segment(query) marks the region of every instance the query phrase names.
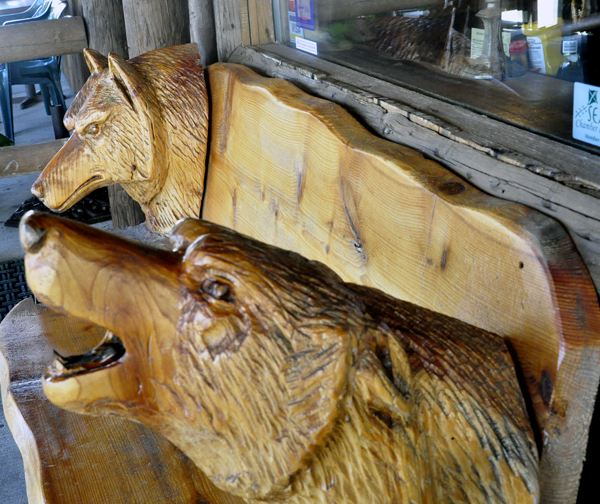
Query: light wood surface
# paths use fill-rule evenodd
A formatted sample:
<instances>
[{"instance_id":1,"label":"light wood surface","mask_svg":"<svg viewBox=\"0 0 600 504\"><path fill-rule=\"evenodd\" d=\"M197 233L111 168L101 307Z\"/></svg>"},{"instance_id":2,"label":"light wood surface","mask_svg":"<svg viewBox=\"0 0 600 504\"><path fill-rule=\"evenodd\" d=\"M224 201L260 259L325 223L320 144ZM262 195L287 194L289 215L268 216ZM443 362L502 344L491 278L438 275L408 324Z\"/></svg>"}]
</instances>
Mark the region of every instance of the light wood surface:
<instances>
[{"instance_id":1,"label":"light wood surface","mask_svg":"<svg viewBox=\"0 0 600 504\"><path fill-rule=\"evenodd\" d=\"M61 139L42 143L22 146L13 146L0 148L0 178L24 175L24 174L41 172L58 151L64 146L67 141L66 139Z\"/></svg>"},{"instance_id":2,"label":"light wood surface","mask_svg":"<svg viewBox=\"0 0 600 504\"><path fill-rule=\"evenodd\" d=\"M148 228L165 233L181 218L199 216L203 192L208 123L208 102L205 83L196 44L189 44L152 51L127 61L114 53L106 57L93 50L86 50L85 54L93 74L71 105L65 117L65 126L73 133L69 141L46 167L32 188L32 192L51 209L64 211L94 189L119 183L142 208L147 218Z\"/></svg>"},{"instance_id":3,"label":"light wood surface","mask_svg":"<svg viewBox=\"0 0 600 504\"><path fill-rule=\"evenodd\" d=\"M81 17L72 17L55 20L48 20L0 27L0 51L3 63L51 57L81 52L87 45L87 38L83 21Z\"/></svg>"},{"instance_id":4,"label":"light wood surface","mask_svg":"<svg viewBox=\"0 0 600 504\"><path fill-rule=\"evenodd\" d=\"M43 394L40 376L51 361L53 348L65 355L83 352L92 348L102 339L105 329L56 313L28 298L13 309L0 326L0 386L6 419L23 457L29 504L52 504L77 503L85 504L128 503L196 504L203 501L220 504L232 504L240 502L217 490L196 468L193 463L165 439L142 425L115 418L99 418L74 414L53 406Z\"/></svg>"},{"instance_id":5,"label":"light wood surface","mask_svg":"<svg viewBox=\"0 0 600 504\"><path fill-rule=\"evenodd\" d=\"M203 221L184 220L172 230L175 252L152 250L71 221L32 212L23 217L20 228L28 283L38 298L50 306L112 331L92 352L70 357L57 356L42 378L43 390L53 403L74 412L127 418L153 427L183 450L218 488L258 503L273 499L287 503L357 504L485 502L492 494L499 502L538 503L539 491L537 449L510 353L500 337L440 314L392 298L374 289L345 283L327 267Z\"/></svg>"},{"instance_id":6,"label":"light wood surface","mask_svg":"<svg viewBox=\"0 0 600 504\"><path fill-rule=\"evenodd\" d=\"M596 290L600 292L600 206L598 202L600 183L600 157L484 116L456 105L393 84L280 45L270 45L265 48L239 48L232 57L232 62L245 64L263 75L282 77L315 95L341 104L373 132L387 139L415 149L440 162L481 190L497 197L529 206L559 221L567 228L593 279Z\"/></svg>"},{"instance_id":7,"label":"light wood surface","mask_svg":"<svg viewBox=\"0 0 600 504\"><path fill-rule=\"evenodd\" d=\"M261 78L245 67L217 64L209 69L212 109L210 158L203 218L327 264L348 281L358 282L505 336L510 343L530 396L542 445L541 482L544 502L574 502L598 380L600 318L597 298L591 280L568 235L559 224L527 208L489 197L414 151L371 136L341 107L307 95L284 81Z\"/></svg>"}]
</instances>

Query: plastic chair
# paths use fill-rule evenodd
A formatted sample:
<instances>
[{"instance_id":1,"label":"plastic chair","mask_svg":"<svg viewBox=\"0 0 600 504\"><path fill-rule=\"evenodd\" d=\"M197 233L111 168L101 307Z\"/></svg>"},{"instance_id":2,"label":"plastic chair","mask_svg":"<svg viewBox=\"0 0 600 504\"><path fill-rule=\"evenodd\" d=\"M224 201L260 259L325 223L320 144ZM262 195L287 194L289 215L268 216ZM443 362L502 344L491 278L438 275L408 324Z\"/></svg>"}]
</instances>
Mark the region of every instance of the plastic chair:
<instances>
[{"instance_id":1,"label":"plastic chair","mask_svg":"<svg viewBox=\"0 0 600 504\"><path fill-rule=\"evenodd\" d=\"M60 106L66 111L66 104L61 84L61 68L62 58L58 56L49 58L16 62L5 64L0 79L0 102L5 125L5 135L14 141L14 123L12 111L11 86L18 84L38 84L40 87L47 116L51 113L50 109L51 105ZM33 18L7 21L4 26L48 19L59 19L65 11L67 4L59 0L45 0L35 13Z\"/></svg>"},{"instance_id":2,"label":"plastic chair","mask_svg":"<svg viewBox=\"0 0 600 504\"><path fill-rule=\"evenodd\" d=\"M44 3L49 0L35 0L30 6L27 10L17 13L10 14L0 15L0 26L9 21L16 20L25 19L29 19L33 17L37 14L38 9L43 6Z\"/></svg>"}]
</instances>

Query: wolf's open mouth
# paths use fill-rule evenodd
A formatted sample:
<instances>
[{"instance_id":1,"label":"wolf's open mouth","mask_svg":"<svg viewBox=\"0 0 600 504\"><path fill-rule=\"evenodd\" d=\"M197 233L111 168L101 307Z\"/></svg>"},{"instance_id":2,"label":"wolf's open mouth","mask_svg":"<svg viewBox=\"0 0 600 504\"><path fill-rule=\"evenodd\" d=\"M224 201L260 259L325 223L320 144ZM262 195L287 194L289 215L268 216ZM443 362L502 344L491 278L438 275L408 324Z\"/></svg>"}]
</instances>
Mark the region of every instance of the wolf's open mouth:
<instances>
[{"instance_id":1,"label":"wolf's open mouth","mask_svg":"<svg viewBox=\"0 0 600 504\"><path fill-rule=\"evenodd\" d=\"M81 194L83 190L89 188L87 187L98 182L102 182L104 178L100 175L95 175L80 185L62 205L54 210L58 212L63 212L69 208L80 199L88 193Z\"/></svg>"},{"instance_id":2,"label":"wolf's open mouth","mask_svg":"<svg viewBox=\"0 0 600 504\"><path fill-rule=\"evenodd\" d=\"M49 376L51 380L58 380L67 378L75 375L94 371L112 366L125 354L126 350L120 338L108 330L103 339L98 346L89 351L82 354L64 357L54 351L55 357L52 365L49 369Z\"/></svg>"}]
</instances>

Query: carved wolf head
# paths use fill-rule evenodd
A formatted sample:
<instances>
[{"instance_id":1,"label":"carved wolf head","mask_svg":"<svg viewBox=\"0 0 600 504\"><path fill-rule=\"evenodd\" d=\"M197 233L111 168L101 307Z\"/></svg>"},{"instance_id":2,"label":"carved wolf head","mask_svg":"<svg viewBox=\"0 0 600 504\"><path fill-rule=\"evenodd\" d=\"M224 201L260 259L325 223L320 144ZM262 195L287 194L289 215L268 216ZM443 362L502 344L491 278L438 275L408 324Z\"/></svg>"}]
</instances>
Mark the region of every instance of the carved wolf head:
<instances>
[{"instance_id":1,"label":"carved wolf head","mask_svg":"<svg viewBox=\"0 0 600 504\"><path fill-rule=\"evenodd\" d=\"M299 503L486 502L486 496L501 495L505 502L534 503L538 497L536 448L510 357L500 338L450 318L393 299L376 290L344 283L327 267L203 221L185 220L173 229L174 253L137 245L86 226L47 215L29 213L20 223L28 283L42 303L109 329L105 339L94 350L79 356L57 357L42 380L45 393L54 404L76 412L101 415L116 415L141 422L159 431L187 454L218 487L245 498Z\"/></svg>"},{"instance_id":2,"label":"carved wolf head","mask_svg":"<svg viewBox=\"0 0 600 504\"><path fill-rule=\"evenodd\" d=\"M45 169L33 186L32 192L50 208L63 211L92 191L100 187L118 183L141 205L148 219L148 225L154 230L167 231L181 218L199 216L203 185L207 130L207 102L205 84L196 44L189 44L150 52L128 61L113 53L107 58L92 50L85 50L85 56L92 75L70 107L64 119L65 126L72 134L71 138Z\"/></svg>"}]
</instances>

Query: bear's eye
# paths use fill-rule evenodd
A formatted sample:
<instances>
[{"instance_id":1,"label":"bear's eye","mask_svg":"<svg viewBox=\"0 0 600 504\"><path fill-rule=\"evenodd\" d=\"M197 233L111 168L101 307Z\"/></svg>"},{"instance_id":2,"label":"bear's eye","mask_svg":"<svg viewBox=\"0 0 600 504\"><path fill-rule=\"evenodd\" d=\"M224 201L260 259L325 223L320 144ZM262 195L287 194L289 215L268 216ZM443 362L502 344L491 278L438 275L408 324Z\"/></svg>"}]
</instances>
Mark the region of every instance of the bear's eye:
<instances>
[{"instance_id":1,"label":"bear's eye","mask_svg":"<svg viewBox=\"0 0 600 504\"><path fill-rule=\"evenodd\" d=\"M99 125L95 123L93 123L86 127L85 132L86 135L90 136L94 136L98 134L100 130Z\"/></svg>"},{"instance_id":2,"label":"bear's eye","mask_svg":"<svg viewBox=\"0 0 600 504\"><path fill-rule=\"evenodd\" d=\"M229 302L233 302L233 294L232 290L230 286L226 284L213 279L206 279L202 281L201 287L202 291L217 300L221 300Z\"/></svg>"}]
</instances>

